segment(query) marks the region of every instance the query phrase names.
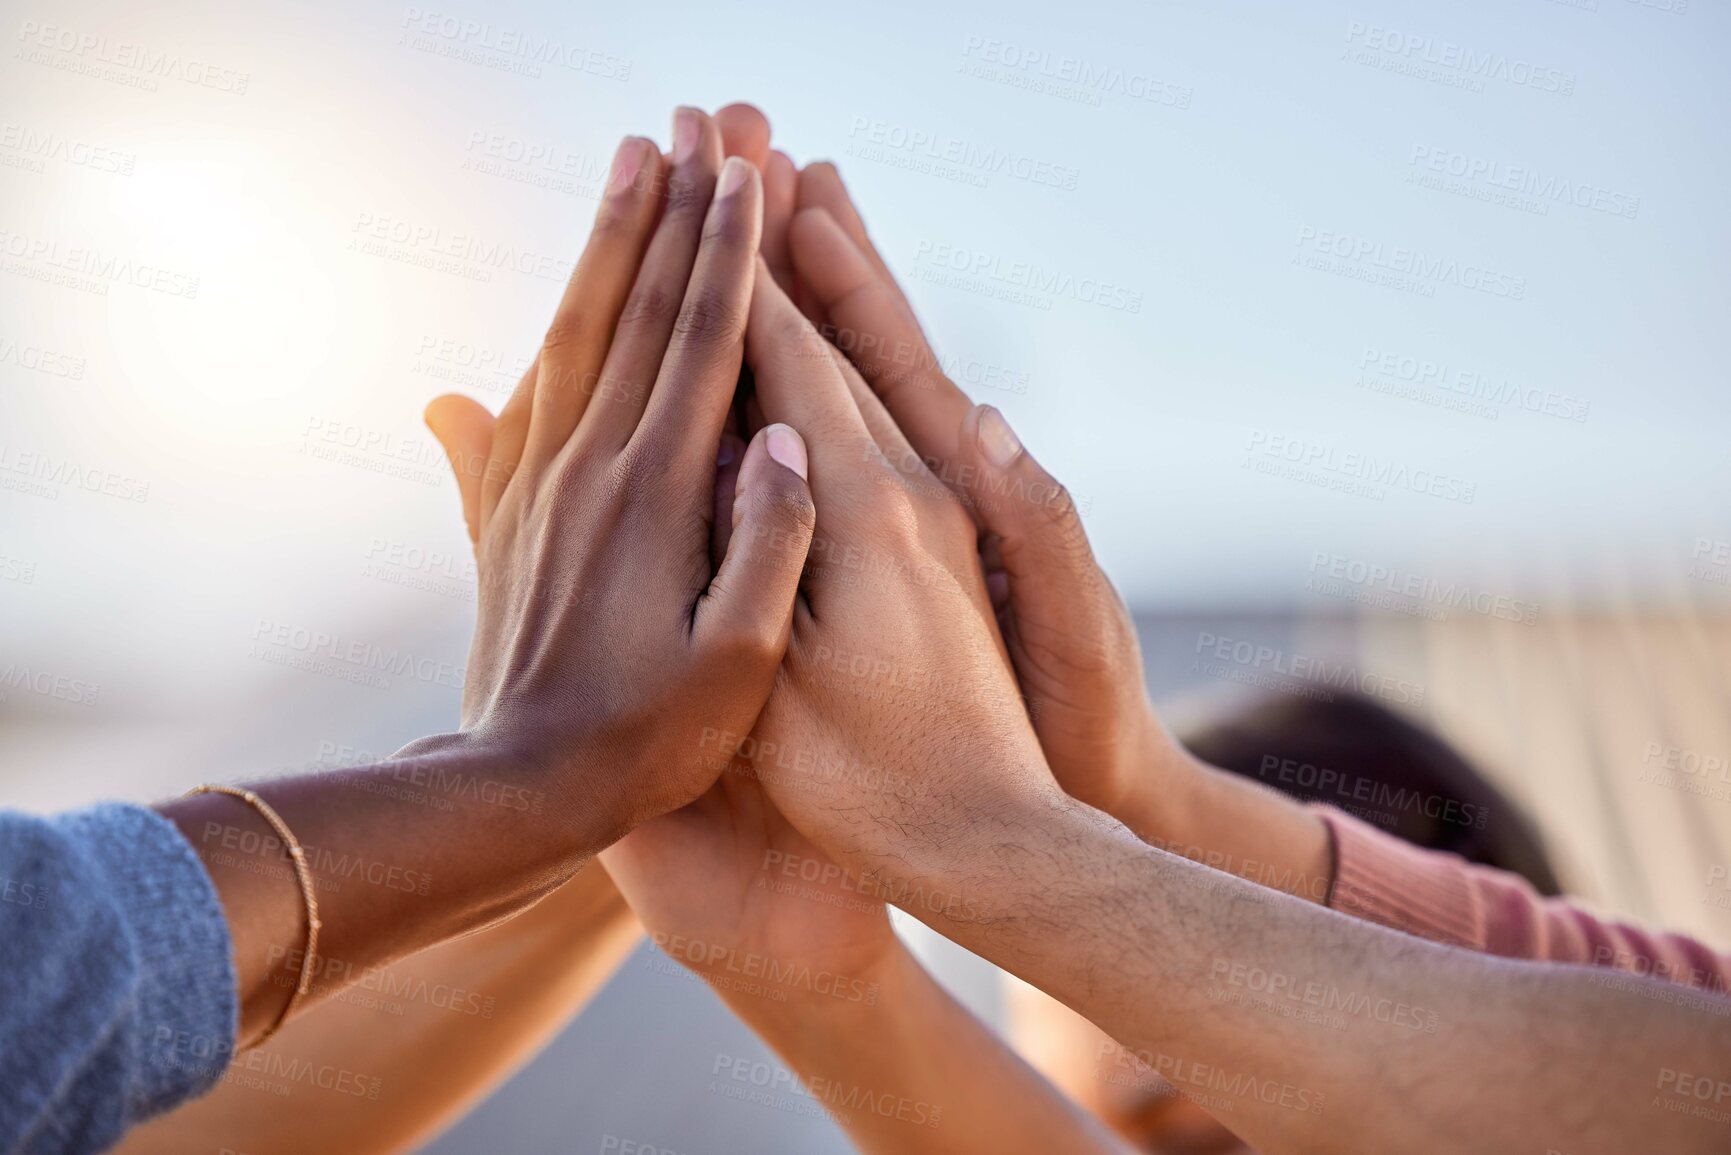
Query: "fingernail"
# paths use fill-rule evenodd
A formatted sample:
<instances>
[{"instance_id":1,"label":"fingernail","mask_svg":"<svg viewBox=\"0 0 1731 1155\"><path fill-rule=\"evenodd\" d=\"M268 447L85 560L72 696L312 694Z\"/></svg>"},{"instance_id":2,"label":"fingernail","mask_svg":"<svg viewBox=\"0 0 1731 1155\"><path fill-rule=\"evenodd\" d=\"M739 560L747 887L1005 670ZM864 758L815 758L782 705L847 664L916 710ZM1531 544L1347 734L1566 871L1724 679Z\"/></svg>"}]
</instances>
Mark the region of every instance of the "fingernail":
<instances>
[{"instance_id":1,"label":"fingernail","mask_svg":"<svg viewBox=\"0 0 1731 1155\"><path fill-rule=\"evenodd\" d=\"M724 434L719 443L716 464L718 468L723 468L731 464L738 459L741 442L739 438L730 434Z\"/></svg>"},{"instance_id":2,"label":"fingernail","mask_svg":"<svg viewBox=\"0 0 1731 1155\"><path fill-rule=\"evenodd\" d=\"M787 425L777 423L766 428L766 449L773 460L800 476L804 480L808 479L808 464L806 447L799 434Z\"/></svg>"},{"instance_id":3,"label":"fingernail","mask_svg":"<svg viewBox=\"0 0 1731 1155\"><path fill-rule=\"evenodd\" d=\"M698 110L683 106L676 109L674 121L674 133L672 155L672 161L677 164L687 161L694 153L699 139L700 123Z\"/></svg>"},{"instance_id":4,"label":"fingernail","mask_svg":"<svg viewBox=\"0 0 1731 1155\"><path fill-rule=\"evenodd\" d=\"M639 137L628 137L620 144L613 161L613 172L609 191L618 192L632 186L647 161L649 142Z\"/></svg>"},{"instance_id":5,"label":"fingernail","mask_svg":"<svg viewBox=\"0 0 1731 1155\"><path fill-rule=\"evenodd\" d=\"M1022 451L1022 445L1000 412L993 406L983 404L978 429L978 438L981 448L993 466L1002 470L1012 464Z\"/></svg>"},{"instance_id":6,"label":"fingernail","mask_svg":"<svg viewBox=\"0 0 1731 1155\"><path fill-rule=\"evenodd\" d=\"M716 195L718 199L731 195L744 185L749 175L750 163L737 156L728 158L724 164L718 182Z\"/></svg>"}]
</instances>

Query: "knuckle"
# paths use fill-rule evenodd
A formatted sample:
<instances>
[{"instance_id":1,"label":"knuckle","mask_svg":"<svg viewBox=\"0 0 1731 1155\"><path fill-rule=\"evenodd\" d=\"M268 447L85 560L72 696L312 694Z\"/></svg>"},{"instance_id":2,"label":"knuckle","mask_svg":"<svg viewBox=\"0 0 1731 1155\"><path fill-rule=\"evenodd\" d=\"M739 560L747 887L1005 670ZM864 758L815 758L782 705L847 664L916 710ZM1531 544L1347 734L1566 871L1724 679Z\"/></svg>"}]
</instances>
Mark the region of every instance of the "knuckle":
<instances>
[{"instance_id":1,"label":"knuckle","mask_svg":"<svg viewBox=\"0 0 1731 1155\"><path fill-rule=\"evenodd\" d=\"M706 346L724 347L742 341L745 332L747 313L730 295L715 288L694 286L680 310L675 327L676 333L686 341Z\"/></svg>"},{"instance_id":2,"label":"knuckle","mask_svg":"<svg viewBox=\"0 0 1731 1155\"><path fill-rule=\"evenodd\" d=\"M620 327L665 328L679 308L679 301L666 285L651 280L633 289L620 320Z\"/></svg>"},{"instance_id":3,"label":"knuckle","mask_svg":"<svg viewBox=\"0 0 1731 1155\"><path fill-rule=\"evenodd\" d=\"M741 615L736 617L724 630L720 645L721 657L730 668L764 668L773 666L779 661L783 648L783 623L779 618L764 614Z\"/></svg>"},{"instance_id":4,"label":"knuckle","mask_svg":"<svg viewBox=\"0 0 1731 1155\"><path fill-rule=\"evenodd\" d=\"M559 313L554 317L547 330L543 342L543 349L550 352L556 352L569 349L580 343L587 335L590 327L584 316L576 310L566 310Z\"/></svg>"},{"instance_id":5,"label":"knuckle","mask_svg":"<svg viewBox=\"0 0 1731 1155\"><path fill-rule=\"evenodd\" d=\"M712 193L713 182L696 181L680 177L670 177L666 183L666 204L663 216L679 218L706 212Z\"/></svg>"}]
</instances>

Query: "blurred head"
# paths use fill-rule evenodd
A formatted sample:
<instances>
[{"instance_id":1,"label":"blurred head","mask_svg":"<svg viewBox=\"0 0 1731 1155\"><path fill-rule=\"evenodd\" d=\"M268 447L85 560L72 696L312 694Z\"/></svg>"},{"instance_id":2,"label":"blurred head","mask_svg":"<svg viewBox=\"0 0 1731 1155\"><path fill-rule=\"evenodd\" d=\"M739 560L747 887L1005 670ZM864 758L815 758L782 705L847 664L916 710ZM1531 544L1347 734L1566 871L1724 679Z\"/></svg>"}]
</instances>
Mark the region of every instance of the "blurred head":
<instances>
[{"instance_id":1,"label":"blurred head","mask_svg":"<svg viewBox=\"0 0 1731 1155\"><path fill-rule=\"evenodd\" d=\"M1437 735L1369 698L1341 693L1332 701L1322 702L1277 695L1259 699L1203 722L1178 737L1201 760L1301 799L1331 804L1413 845L1454 853L1472 862L1519 874L1544 895L1559 894L1559 886L1534 825L1459 750Z\"/></svg>"}]
</instances>

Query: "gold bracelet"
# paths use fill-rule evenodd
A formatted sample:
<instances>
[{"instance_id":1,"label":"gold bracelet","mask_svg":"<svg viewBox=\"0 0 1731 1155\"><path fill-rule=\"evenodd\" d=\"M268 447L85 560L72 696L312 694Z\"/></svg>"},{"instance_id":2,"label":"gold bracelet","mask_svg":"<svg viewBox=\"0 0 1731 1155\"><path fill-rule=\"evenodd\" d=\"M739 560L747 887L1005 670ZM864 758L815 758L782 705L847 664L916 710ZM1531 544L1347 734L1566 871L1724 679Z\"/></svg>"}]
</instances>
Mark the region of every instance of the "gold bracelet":
<instances>
[{"instance_id":1,"label":"gold bracelet","mask_svg":"<svg viewBox=\"0 0 1731 1155\"><path fill-rule=\"evenodd\" d=\"M308 993L315 966L317 947L321 924L311 870L307 863L304 849L287 825L272 807L253 791L221 785L205 784L188 791L188 796L210 793L226 794L242 799L259 813L273 829L287 849L298 881L307 914L308 930L298 983L273 1023L252 1046L260 1046L280 1029L302 997Z\"/></svg>"}]
</instances>

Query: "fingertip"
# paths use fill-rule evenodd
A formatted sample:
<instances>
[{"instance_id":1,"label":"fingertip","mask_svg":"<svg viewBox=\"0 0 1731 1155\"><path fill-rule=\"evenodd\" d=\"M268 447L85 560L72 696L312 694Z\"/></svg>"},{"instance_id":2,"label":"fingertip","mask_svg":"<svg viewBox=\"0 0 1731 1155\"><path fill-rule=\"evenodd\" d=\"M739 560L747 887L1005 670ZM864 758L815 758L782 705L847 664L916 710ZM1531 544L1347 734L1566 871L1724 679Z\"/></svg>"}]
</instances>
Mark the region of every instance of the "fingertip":
<instances>
[{"instance_id":1,"label":"fingertip","mask_svg":"<svg viewBox=\"0 0 1731 1155\"><path fill-rule=\"evenodd\" d=\"M761 110L749 103L737 102L723 107L716 112L713 118L721 134L724 150L727 156L740 156L761 170L768 164L770 152L771 124Z\"/></svg>"}]
</instances>

